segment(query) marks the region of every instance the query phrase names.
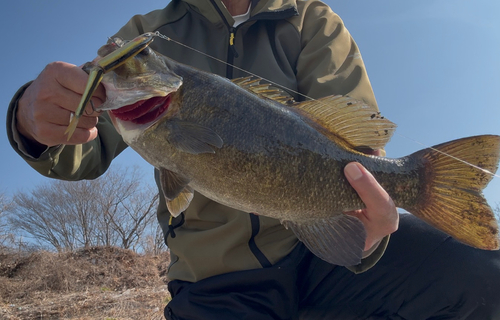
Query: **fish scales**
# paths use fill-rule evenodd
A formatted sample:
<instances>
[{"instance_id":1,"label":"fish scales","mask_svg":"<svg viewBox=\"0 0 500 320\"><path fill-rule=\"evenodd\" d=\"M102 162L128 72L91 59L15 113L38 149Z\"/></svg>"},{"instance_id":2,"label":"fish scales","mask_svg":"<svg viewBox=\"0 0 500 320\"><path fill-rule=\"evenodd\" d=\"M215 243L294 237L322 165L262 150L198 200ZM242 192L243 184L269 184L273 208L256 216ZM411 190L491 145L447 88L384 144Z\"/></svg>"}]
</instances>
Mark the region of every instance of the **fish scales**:
<instances>
[{"instance_id":1,"label":"fish scales","mask_svg":"<svg viewBox=\"0 0 500 320\"><path fill-rule=\"evenodd\" d=\"M481 192L493 176L470 165L479 166L491 172L496 172L500 155L500 136L486 135L459 139L416 152L403 158L392 159L367 155L356 150L373 150L382 148L389 140L395 125L380 115L378 110L349 97L334 96L300 103L290 103L281 91L262 85L258 79L240 79L233 81L181 64L147 48L104 76L102 82L106 89L108 99L99 109L108 111L115 127L126 143L160 171L160 182L170 213L175 216L186 209L196 191L217 202L241 210L280 219L317 256L333 264L353 266L361 261L366 233L361 220L341 212L363 208L364 204L344 176L343 169L348 162L357 161L367 168L385 189L397 205L462 242L481 249L496 250L499 246L497 220ZM105 45L99 52L114 52L120 45Z\"/></svg>"},{"instance_id":2,"label":"fish scales","mask_svg":"<svg viewBox=\"0 0 500 320\"><path fill-rule=\"evenodd\" d=\"M406 167L392 165L395 160L378 157L368 158L364 155L352 153L339 147L304 121L286 106L271 100L265 100L224 79L207 74L200 75L198 70L182 67L171 70L184 79L182 88L173 99L172 105L179 104L178 118L196 123L216 131L225 144L213 154L200 155L176 152L176 148L157 135L165 136L165 131L160 128L168 118L156 123L155 128L147 131L130 145L155 165L193 177L190 184L195 190L220 203L248 212L254 212L285 220L300 220L312 217L325 217L345 211L363 208L363 203L342 174L343 168L348 162L357 161L373 169L373 173L390 189L395 178L401 180L408 175ZM400 186L395 198L403 200L408 189ZM389 162L388 166L381 166L379 162ZM160 155L154 150L165 150ZM400 178L397 170L403 171Z\"/></svg>"}]
</instances>

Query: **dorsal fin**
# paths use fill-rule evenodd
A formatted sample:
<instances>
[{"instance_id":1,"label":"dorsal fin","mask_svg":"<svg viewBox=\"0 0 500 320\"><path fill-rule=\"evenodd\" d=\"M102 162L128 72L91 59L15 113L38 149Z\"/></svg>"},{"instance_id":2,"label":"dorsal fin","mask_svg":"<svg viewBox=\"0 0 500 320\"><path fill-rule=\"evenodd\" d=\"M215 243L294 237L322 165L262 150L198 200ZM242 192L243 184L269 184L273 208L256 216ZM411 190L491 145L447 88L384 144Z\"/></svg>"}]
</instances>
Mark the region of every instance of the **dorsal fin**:
<instances>
[{"instance_id":1,"label":"dorsal fin","mask_svg":"<svg viewBox=\"0 0 500 320\"><path fill-rule=\"evenodd\" d=\"M251 77L243 77L230 80L235 84L253 93L265 98L271 99L277 102L287 105L292 104L295 102L293 98L289 94L282 90L268 83L263 82L263 80L257 77L249 76Z\"/></svg>"},{"instance_id":2,"label":"dorsal fin","mask_svg":"<svg viewBox=\"0 0 500 320\"><path fill-rule=\"evenodd\" d=\"M316 100L308 101L291 105L291 107L310 120L310 123L333 141L351 149L370 148L374 150L383 149L391 137L396 127L394 123L384 118L376 108L365 103L347 96L338 96L330 96Z\"/></svg>"}]
</instances>

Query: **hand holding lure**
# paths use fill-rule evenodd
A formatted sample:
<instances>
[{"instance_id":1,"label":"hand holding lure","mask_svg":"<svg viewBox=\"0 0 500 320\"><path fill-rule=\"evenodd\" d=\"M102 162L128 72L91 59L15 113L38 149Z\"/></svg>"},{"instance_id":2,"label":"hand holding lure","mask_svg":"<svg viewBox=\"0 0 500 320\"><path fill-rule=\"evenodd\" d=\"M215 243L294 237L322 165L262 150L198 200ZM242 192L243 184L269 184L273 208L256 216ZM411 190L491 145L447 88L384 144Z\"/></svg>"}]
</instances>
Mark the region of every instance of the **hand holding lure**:
<instances>
[{"instance_id":1,"label":"hand holding lure","mask_svg":"<svg viewBox=\"0 0 500 320\"><path fill-rule=\"evenodd\" d=\"M155 33L145 33L126 43L114 51L103 57L95 60L84 65L83 69L89 74L89 78L81 100L75 112L74 116L72 116L68 127L65 132L67 136L67 140L69 140L73 134L77 126L78 122L84 111L85 107L90 100L96 89L100 83L104 74L115 69L123 64L149 46L155 37Z\"/></svg>"}]
</instances>

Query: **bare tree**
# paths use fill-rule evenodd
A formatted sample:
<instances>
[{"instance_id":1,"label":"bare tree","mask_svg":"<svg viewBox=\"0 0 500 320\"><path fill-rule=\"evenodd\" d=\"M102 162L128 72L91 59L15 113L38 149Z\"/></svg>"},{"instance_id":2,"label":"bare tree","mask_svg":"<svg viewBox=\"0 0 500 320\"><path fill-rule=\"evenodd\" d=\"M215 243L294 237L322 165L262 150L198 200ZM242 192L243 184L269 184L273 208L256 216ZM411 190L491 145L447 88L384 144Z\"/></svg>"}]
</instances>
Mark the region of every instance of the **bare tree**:
<instances>
[{"instance_id":1,"label":"bare tree","mask_svg":"<svg viewBox=\"0 0 500 320\"><path fill-rule=\"evenodd\" d=\"M155 224L150 227L150 230L147 231L139 243L140 247L138 251L151 255L155 256L159 255L167 250L164 239L164 235L162 230L159 224Z\"/></svg>"},{"instance_id":2,"label":"bare tree","mask_svg":"<svg viewBox=\"0 0 500 320\"><path fill-rule=\"evenodd\" d=\"M100 237L104 245L109 243L111 239L115 244L127 249L136 249L147 227L155 223L155 218L158 196L157 190L150 186L140 182L138 168L134 168L125 172L127 179L123 179L122 174L124 173L113 172L108 175L108 182L112 184L113 188L107 185L101 185L101 194L108 194L104 197L99 197L97 203L100 209L100 225L104 227L99 229L102 231Z\"/></svg>"},{"instance_id":3,"label":"bare tree","mask_svg":"<svg viewBox=\"0 0 500 320\"><path fill-rule=\"evenodd\" d=\"M8 206L7 201L5 194L1 193L0 194L0 237L4 234L6 227L5 220L4 218L7 207Z\"/></svg>"},{"instance_id":4,"label":"bare tree","mask_svg":"<svg viewBox=\"0 0 500 320\"><path fill-rule=\"evenodd\" d=\"M157 202L157 191L150 185L141 180L141 174L138 168L131 168L112 167L99 179L73 182L56 180L35 188L29 193L18 192L13 199L16 206L11 210L10 221L11 225L27 233L41 244L48 244L59 251L99 245L112 245L127 248L133 248L137 246L144 232L154 221L154 214Z\"/></svg>"},{"instance_id":5,"label":"bare tree","mask_svg":"<svg viewBox=\"0 0 500 320\"><path fill-rule=\"evenodd\" d=\"M14 239L13 235L9 232L8 228L8 224L6 218L6 213L12 205L12 201L3 193L0 193L0 248L5 246L10 243L12 243Z\"/></svg>"}]
</instances>

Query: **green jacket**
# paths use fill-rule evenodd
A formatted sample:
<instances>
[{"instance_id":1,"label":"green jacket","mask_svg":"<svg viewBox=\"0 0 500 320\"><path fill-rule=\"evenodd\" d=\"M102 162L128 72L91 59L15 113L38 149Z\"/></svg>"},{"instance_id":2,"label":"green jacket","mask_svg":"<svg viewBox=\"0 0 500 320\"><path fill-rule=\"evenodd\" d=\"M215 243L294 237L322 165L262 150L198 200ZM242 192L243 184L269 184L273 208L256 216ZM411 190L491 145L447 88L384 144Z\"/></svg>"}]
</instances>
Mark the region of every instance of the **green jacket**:
<instances>
[{"instance_id":1,"label":"green jacket","mask_svg":"<svg viewBox=\"0 0 500 320\"><path fill-rule=\"evenodd\" d=\"M250 19L236 28L232 27L234 20L219 0L172 0L166 8L143 15L134 16L116 35L128 40L147 31L157 31L186 46L157 38L151 45L153 49L170 58L225 77L232 78L248 76L242 69L314 98L335 94L350 95L372 105L376 103L364 65L357 47L342 21L327 5L317 0L267 0L255 1L251 11ZM277 220L242 212L223 206L197 193L190 206L183 215L171 221L165 203L161 201L158 210L158 219L166 235L166 240L172 256L172 263L169 272L170 279L195 281L222 273L270 266L285 257L299 242L292 232L284 228ZM45 176L67 180L90 179L98 177L107 169L111 162L126 146L105 115L101 116L98 126L99 138L85 145L52 147L36 158L29 156L29 148L15 130L15 110L17 100L25 88L21 88L11 104L7 121L9 138L13 147L32 167ZM382 255L387 243L387 239L358 266L349 268L355 272L361 272L373 265ZM200 51L216 59L208 57L196 51ZM226 61L228 65L217 60Z\"/></svg>"}]
</instances>

